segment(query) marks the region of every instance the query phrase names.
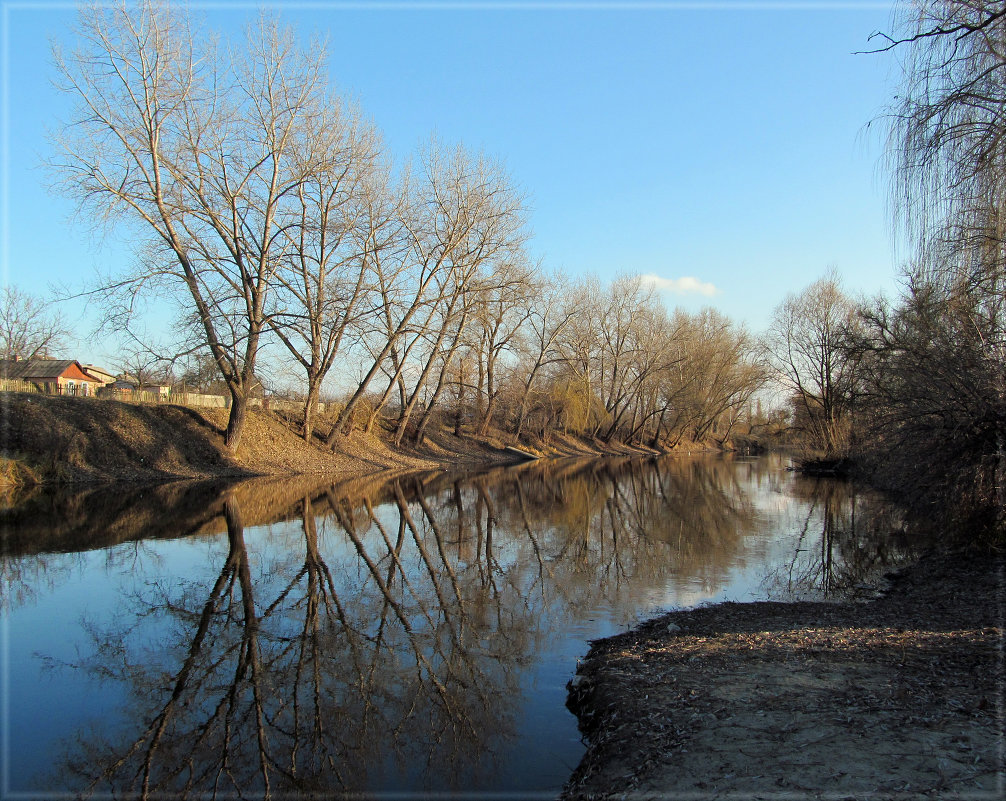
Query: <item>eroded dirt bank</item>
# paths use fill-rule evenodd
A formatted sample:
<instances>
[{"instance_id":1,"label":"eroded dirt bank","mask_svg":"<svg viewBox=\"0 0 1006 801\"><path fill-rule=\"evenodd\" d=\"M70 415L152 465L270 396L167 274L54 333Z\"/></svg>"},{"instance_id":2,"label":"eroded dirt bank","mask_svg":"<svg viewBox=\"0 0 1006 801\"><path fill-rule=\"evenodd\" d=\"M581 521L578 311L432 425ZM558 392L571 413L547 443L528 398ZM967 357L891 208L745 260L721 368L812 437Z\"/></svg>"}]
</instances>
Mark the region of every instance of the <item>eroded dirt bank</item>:
<instances>
[{"instance_id":1,"label":"eroded dirt bank","mask_svg":"<svg viewBox=\"0 0 1006 801\"><path fill-rule=\"evenodd\" d=\"M864 603L729 603L664 615L624 634L595 642L571 685L569 705L578 716L588 744L587 753L564 791L564 799L695 799L718 798L787 799L1006 798L1004 770L1003 557L958 553L929 556L891 578L891 588L882 598Z\"/></svg>"}]
</instances>

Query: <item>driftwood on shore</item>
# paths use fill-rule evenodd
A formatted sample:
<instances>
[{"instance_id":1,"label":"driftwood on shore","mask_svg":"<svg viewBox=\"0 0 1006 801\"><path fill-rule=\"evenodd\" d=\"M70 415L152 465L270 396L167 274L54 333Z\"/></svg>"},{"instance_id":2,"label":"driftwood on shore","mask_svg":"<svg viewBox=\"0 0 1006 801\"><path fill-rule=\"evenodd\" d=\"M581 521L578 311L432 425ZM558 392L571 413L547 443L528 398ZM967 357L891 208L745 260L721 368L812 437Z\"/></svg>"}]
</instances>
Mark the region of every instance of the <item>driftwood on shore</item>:
<instances>
[{"instance_id":1,"label":"driftwood on shore","mask_svg":"<svg viewBox=\"0 0 1006 801\"><path fill-rule=\"evenodd\" d=\"M503 450L507 453L520 457L526 460L535 460L541 458L537 455L514 446L506 446Z\"/></svg>"}]
</instances>

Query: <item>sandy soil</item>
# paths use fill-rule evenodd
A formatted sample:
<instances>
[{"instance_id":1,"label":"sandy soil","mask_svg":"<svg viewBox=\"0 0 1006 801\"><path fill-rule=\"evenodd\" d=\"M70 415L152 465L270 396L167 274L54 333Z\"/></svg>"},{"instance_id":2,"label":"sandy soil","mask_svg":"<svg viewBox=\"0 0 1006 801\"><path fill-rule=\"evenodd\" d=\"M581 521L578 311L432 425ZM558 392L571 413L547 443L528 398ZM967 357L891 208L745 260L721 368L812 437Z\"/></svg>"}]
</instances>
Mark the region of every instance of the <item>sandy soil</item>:
<instances>
[{"instance_id":1,"label":"sandy soil","mask_svg":"<svg viewBox=\"0 0 1006 801\"><path fill-rule=\"evenodd\" d=\"M886 799L937 798L998 799L1005 798L1003 666L1003 558L958 554L928 557L915 566L890 577L890 588L878 599L863 603L723 604L661 616L628 633L594 643L570 686L569 706L578 714L589 750L564 791L566 799L713 799Z\"/></svg>"}]
</instances>

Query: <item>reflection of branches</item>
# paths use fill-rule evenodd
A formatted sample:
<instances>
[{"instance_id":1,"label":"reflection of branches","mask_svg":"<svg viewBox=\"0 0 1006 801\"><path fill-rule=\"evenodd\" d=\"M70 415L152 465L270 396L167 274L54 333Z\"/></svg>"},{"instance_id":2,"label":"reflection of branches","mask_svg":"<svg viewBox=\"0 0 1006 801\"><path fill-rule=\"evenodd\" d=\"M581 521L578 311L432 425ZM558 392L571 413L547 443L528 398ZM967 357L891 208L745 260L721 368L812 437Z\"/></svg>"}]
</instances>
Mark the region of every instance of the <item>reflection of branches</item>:
<instances>
[{"instance_id":1,"label":"reflection of branches","mask_svg":"<svg viewBox=\"0 0 1006 801\"><path fill-rule=\"evenodd\" d=\"M833 481L816 480L803 485L799 490L808 500L793 554L784 568L766 578L765 586L770 589L774 587L786 597L821 596L826 598L845 593L874 577L875 570L886 566L899 555L889 551L890 534L898 527L891 508L875 497L861 494L854 485Z\"/></svg>"},{"instance_id":2,"label":"reflection of branches","mask_svg":"<svg viewBox=\"0 0 1006 801\"><path fill-rule=\"evenodd\" d=\"M0 554L0 612L7 613L31 602L42 592L57 586L66 580L67 575L79 567L83 560L79 554L46 554L17 556Z\"/></svg>"},{"instance_id":3,"label":"reflection of branches","mask_svg":"<svg viewBox=\"0 0 1006 801\"><path fill-rule=\"evenodd\" d=\"M383 572L350 517L340 513L341 504L327 496L367 573L365 583L380 588L382 602L376 636L362 636L372 620L363 594L350 608L342 597L350 588L343 579L341 588L322 554L312 498L302 499L304 560L291 571L265 573L254 581L239 508L234 497L223 503L228 533L228 555L198 607L191 604L195 586L176 597L158 594L175 592L155 584L153 597L139 599L135 621L123 629L95 630L97 656L86 668L108 678L124 679L133 690L143 725L126 746L89 742L71 767L92 792L103 785L143 798L165 793L175 796L259 792L266 796L280 788L362 787L363 776L352 776L380 755L411 750L426 741L433 748L449 747L456 760L484 751L476 743L506 731L486 724L507 719L499 705L514 697L514 689L491 679L478 661L497 661L500 676L510 675L509 654L475 655L456 633L445 651L436 635L446 597L439 593L431 606L401 559L408 519L401 515L397 544L378 526L390 563ZM157 617L182 621L185 644L167 687L155 662L132 650L127 641L145 639L142 623ZM402 646L391 634L389 611L409 645L417 674L412 681L397 673ZM432 715L426 725L440 727L434 739L414 736L424 708ZM459 583L450 614L463 622L462 590ZM408 609L392 587L399 582L411 598ZM347 763L345 754L360 749L371 755ZM427 575L438 576L432 555L426 551ZM380 718L378 739L369 734L375 712ZM161 643L152 653L179 651L170 643ZM260 608L255 598L271 592L272 602ZM159 626L157 637L174 637L167 627Z\"/></svg>"},{"instance_id":4,"label":"reflection of branches","mask_svg":"<svg viewBox=\"0 0 1006 801\"><path fill-rule=\"evenodd\" d=\"M258 762L264 781L268 784L268 767L267 746L262 725L262 701L259 688L260 670L256 635L257 623L240 513L233 501L228 499L224 507L228 530L228 556L202 608L185 657L175 676L169 696L132 744L111 760L95 755L100 771L91 782L89 790L93 790L99 782L106 781L118 787L123 780L129 788L138 788L141 799L150 797L152 780L159 786L170 786L185 773L189 773L186 788L194 780L214 775L216 781L230 772L230 745L238 698L238 685L250 669L258 738ZM189 710L180 711L187 693L200 690L213 672L236 650L238 654L234 680L228 691L203 722L189 726L186 734L165 745L170 724ZM207 660L204 651L212 624L235 590L235 580L239 585L243 601L243 636L239 642ZM191 745L192 753L197 753L219 723L224 729L223 746L215 763L206 765L197 775L191 759L176 759L169 753L158 761L163 749L169 751L187 740ZM91 764L87 762L74 766L77 773L93 774ZM155 777L159 764L169 766Z\"/></svg>"},{"instance_id":5,"label":"reflection of branches","mask_svg":"<svg viewBox=\"0 0 1006 801\"><path fill-rule=\"evenodd\" d=\"M535 563L537 567L537 579L536 584L542 593L545 593L545 580L555 578L552 570L546 565L538 539L537 535L534 530L529 516L527 500L523 482L515 482L516 494L519 505L520 516L523 532L532 548Z\"/></svg>"},{"instance_id":6,"label":"reflection of branches","mask_svg":"<svg viewBox=\"0 0 1006 801\"><path fill-rule=\"evenodd\" d=\"M456 633L450 619L448 611L451 607L445 600L439 585L439 572L433 563L424 543L424 538L418 530L399 487L396 484L396 496L400 511L413 535L416 545L428 572L442 610L451 628L452 636L456 637ZM417 500L432 529L433 540L438 549L442 564L449 578L456 599L459 613L464 614L463 599L457 581L457 577L450 562L445 556L443 548L443 537L437 526L432 512L421 491L417 492Z\"/></svg>"},{"instance_id":7,"label":"reflection of branches","mask_svg":"<svg viewBox=\"0 0 1006 801\"><path fill-rule=\"evenodd\" d=\"M385 587L392 587L396 570L400 572L405 582L405 570L401 563L401 554L405 541L406 526L404 518L399 515L399 522L397 540L393 546L386 530L375 513L371 502L368 497L365 502L369 518L380 533L391 557L387 575L385 579ZM387 620L388 611L393 608L394 602L389 595L383 595L384 604L379 617L379 624L375 644L373 659L367 674L366 685L371 688L381 651ZM407 621L403 621L403 626Z\"/></svg>"},{"instance_id":8,"label":"reflection of branches","mask_svg":"<svg viewBox=\"0 0 1006 801\"><path fill-rule=\"evenodd\" d=\"M659 460L649 464L624 460L470 477L396 481L354 497L335 487L305 489L281 511L258 510L265 520L277 521L268 538L244 537L249 507L236 487L217 502L226 523L226 553L201 581L151 583L122 610L124 623L94 630L96 656L80 666L129 690L136 730L119 743L86 742L71 764L91 793L105 786L125 795L215 796L380 788L397 763L408 770L424 762L460 785L485 771L495 747L512 733L524 667L557 623L584 611L633 601L633 595L668 583L677 575L725 574L744 552L744 534L755 526L748 486L730 463ZM847 541L845 516L836 515L829 541L837 554ZM827 563L830 571L851 561L851 551Z\"/></svg>"},{"instance_id":9,"label":"reflection of branches","mask_svg":"<svg viewBox=\"0 0 1006 801\"><path fill-rule=\"evenodd\" d=\"M324 675L326 656L324 645L327 635L332 638L339 632L344 634L355 671L362 676L364 671L358 644L359 631L352 623L337 590L330 570L319 550L316 521L310 496L305 496L302 505L302 517L305 542L305 557L302 569L270 609L274 607L306 576L307 582L303 603L304 613L300 636L292 639L297 651L292 684L293 741L289 756L289 775L297 775L302 752L306 751L313 755L313 771L320 771L325 767L334 768L339 754L327 729L328 718L325 707L326 688ZM301 686L306 682L310 683L309 722L301 726ZM299 605L292 604L291 611Z\"/></svg>"},{"instance_id":10,"label":"reflection of branches","mask_svg":"<svg viewBox=\"0 0 1006 801\"><path fill-rule=\"evenodd\" d=\"M433 511L424 499L420 504L431 527L437 550L454 590L454 600L445 595L440 584L442 575L426 545L424 534L413 517L400 485L396 481L394 491L400 523L398 546L392 546L386 530L371 509L371 517L375 522L390 556L401 577L403 589L413 601L412 607L425 622L424 634L416 629L409 613L380 574L377 565L352 522L340 509L333 497L330 502L336 515L382 596L386 607L392 609L406 634L407 643L415 664L420 687L429 681L445 714L443 720L450 723L453 742L477 740L483 736L484 723L471 717L472 701L478 699L487 719L492 718L490 695L495 693L492 683L484 681L484 670L464 642L462 635L466 618L463 593L447 557ZM412 532L412 541L426 571L410 578L400 558L405 530ZM423 598L423 591L419 589L419 580L424 580L437 601L431 607ZM448 634L448 642L444 644L436 634L442 629L436 618L442 620Z\"/></svg>"},{"instance_id":11,"label":"reflection of branches","mask_svg":"<svg viewBox=\"0 0 1006 801\"><path fill-rule=\"evenodd\" d=\"M801 559L800 554L808 551L806 547L808 535L817 506L816 499L808 508L800 531L799 536L787 569L787 592L792 594L797 586L801 584L807 584L812 587L816 585L816 579L812 578L808 581L806 577L797 580L796 571Z\"/></svg>"},{"instance_id":12,"label":"reflection of branches","mask_svg":"<svg viewBox=\"0 0 1006 801\"><path fill-rule=\"evenodd\" d=\"M478 532L478 539L480 546L484 546L484 550L480 547L479 552L485 555L485 573L482 579L484 585L490 586L494 595L499 596L499 589L495 581L495 576L499 568L499 562L494 558L493 543L494 526L496 525L496 510L485 484L484 480L476 480L475 484L477 492L477 506L476 521ZM482 525L482 509L485 509L485 526ZM479 558L479 566L482 567L482 562Z\"/></svg>"}]
</instances>

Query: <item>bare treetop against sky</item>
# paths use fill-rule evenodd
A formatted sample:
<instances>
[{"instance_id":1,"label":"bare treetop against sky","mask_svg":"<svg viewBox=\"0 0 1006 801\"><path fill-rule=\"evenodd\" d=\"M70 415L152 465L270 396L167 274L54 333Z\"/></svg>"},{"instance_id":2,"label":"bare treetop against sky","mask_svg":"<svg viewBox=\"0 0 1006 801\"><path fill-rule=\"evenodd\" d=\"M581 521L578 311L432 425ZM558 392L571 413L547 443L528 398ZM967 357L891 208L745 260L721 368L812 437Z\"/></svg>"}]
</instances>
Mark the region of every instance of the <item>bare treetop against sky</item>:
<instances>
[{"instance_id":1,"label":"bare treetop against sky","mask_svg":"<svg viewBox=\"0 0 1006 801\"><path fill-rule=\"evenodd\" d=\"M609 279L623 272L652 276L670 305L696 309L708 304L760 330L786 293L798 291L834 265L850 290L872 293L894 287L896 265L884 208L885 182L879 172L880 134L864 131L893 95L893 54L859 55L872 31L890 29L889 3L645 3L630 7L582 3L272 3L302 37L326 37L335 87L356 99L385 135L392 156L404 162L431 133L502 159L531 202L532 252L547 267ZM38 295L57 282L77 289L99 269L106 273L134 257L122 232L100 240L85 220L70 220L72 205L48 191L46 131L65 117L68 100L52 87L50 39L71 47L69 29L77 11L70 3L2 1L2 267L4 279ZM257 11L252 2L190 4L206 25L236 37ZM83 344L78 357L99 360L115 352L108 343Z\"/></svg>"}]
</instances>

